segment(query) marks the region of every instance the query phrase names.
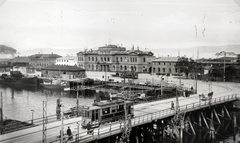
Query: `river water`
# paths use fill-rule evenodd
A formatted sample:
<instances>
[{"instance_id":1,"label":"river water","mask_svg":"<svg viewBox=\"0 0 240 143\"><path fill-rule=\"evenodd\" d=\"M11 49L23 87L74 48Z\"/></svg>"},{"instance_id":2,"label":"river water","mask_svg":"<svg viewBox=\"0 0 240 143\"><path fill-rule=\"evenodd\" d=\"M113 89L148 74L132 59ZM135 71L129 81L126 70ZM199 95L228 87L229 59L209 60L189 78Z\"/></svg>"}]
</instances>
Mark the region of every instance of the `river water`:
<instances>
[{"instance_id":1,"label":"river water","mask_svg":"<svg viewBox=\"0 0 240 143\"><path fill-rule=\"evenodd\" d=\"M61 98L63 102L64 106L64 111L72 107L76 106L77 93L75 92L64 91L60 90L46 89L42 87L30 86L12 85L8 85L0 84L0 92L2 92L3 102L3 115L5 119L13 119L23 121L32 120L32 110L34 110L33 114L35 118L41 118L43 115L43 101L47 101L47 115L56 115L56 103L57 99ZM94 92L86 91L84 95L79 95L79 104L87 106L92 104L94 100L96 95L95 90ZM110 76L114 73L107 73L101 72L95 73L87 72L88 77L94 78L96 79L105 80L105 76L108 79L113 79L116 81L120 81L124 79L113 77ZM149 80L155 83L159 83L161 82L159 77L152 77L148 75L144 75L134 82L145 82ZM198 141L202 139L202 142L208 142L208 140L203 140L204 135L199 137L197 136L195 137L187 135L184 135L185 142L194 142L201 143ZM222 139L224 143L227 142L231 143L232 136L227 138L227 141L224 141L225 138ZM239 128L240 126L240 115L238 111L237 118ZM178 83L178 80L168 79L168 82ZM197 134L204 132L203 130L197 129ZM191 83L187 84L186 82L185 86L189 86L190 87L194 85ZM227 131L231 130L232 124ZM157 142L161 140L156 140L152 142ZM221 133L223 137L225 133Z\"/></svg>"}]
</instances>

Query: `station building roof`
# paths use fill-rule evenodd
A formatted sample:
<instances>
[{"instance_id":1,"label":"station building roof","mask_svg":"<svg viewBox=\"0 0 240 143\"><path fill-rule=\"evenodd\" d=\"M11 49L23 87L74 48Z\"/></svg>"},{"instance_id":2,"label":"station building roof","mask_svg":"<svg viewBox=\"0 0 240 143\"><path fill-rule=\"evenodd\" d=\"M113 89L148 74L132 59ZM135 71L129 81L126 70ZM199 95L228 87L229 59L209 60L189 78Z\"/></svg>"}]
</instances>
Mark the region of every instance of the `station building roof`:
<instances>
[{"instance_id":1,"label":"station building roof","mask_svg":"<svg viewBox=\"0 0 240 143\"><path fill-rule=\"evenodd\" d=\"M179 58L180 57L162 57L152 60L154 62L177 62Z\"/></svg>"}]
</instances>

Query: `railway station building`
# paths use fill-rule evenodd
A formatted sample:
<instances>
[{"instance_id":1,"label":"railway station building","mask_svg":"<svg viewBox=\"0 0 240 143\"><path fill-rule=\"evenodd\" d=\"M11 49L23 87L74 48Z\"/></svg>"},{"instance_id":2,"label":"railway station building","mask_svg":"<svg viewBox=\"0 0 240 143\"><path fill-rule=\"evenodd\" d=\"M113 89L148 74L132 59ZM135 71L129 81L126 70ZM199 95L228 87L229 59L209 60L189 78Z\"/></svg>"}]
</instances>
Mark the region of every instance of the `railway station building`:
<instances>
[{"instance_id":1,"label":"railway station building","mask_svg":"<svg viewBox=\"0 0 240 143\"><path fill-rule=\"evenodd\" d=\"M106 71L117 72L132 71L140 73L144 72L148 72L149 67L149 63L148 61L154 57L152 52L150 51L142 51L138 49L140 48L134 49L134 45L130 50L126 50L126 48L122 46L112 45L106 45L101 47L100 48L99 46L97 50L91 50L93 49L81 51L77 53L78 61L78 66L88 71Z\"/></svg>"}]
</instances>

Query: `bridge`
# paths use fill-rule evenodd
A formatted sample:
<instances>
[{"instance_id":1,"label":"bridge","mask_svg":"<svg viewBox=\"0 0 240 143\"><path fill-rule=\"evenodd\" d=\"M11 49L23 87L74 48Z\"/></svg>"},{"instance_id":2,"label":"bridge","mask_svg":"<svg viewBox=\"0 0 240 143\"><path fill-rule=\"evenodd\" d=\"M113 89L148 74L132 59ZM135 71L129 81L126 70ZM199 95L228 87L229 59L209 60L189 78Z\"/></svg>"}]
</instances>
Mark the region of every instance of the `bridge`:
<instances>
[{"instance_id":1,"label":"bridge","mask_svg":"<svg viewBox=\"0 0 240 143\"><path fill-rule=\"evenodd\" d=\"M139 126L156 120L163 119L169 117L174 116L175 110L170 110L171 101L174 101L176 99L168 99L164 100L135 105L134 108L134 116L131 120L132 127ZM81 128L77 123L81 121L81 117L77 117L79 118L67 119L64 120L64 130L66 130L68 125L71 127L73 134L73 140L67 142L90 142L121 133L125 123L119 122L115 122L101 126L98 128L93 129L93 134L87 134L87 130ZM200 101L198 95L191 96L190 98L179 97L180 113L192 112L198 110L203 109L210 106L214 106L227 103L232 102L239 100L240 95L236 94L230 94L232 95L221 96L212 98L211 102L207 101ZM9 142L13 143L15 142L19 143L24 142L42 142L42 131L43 127L41 126L34 127L6 134L0 135L0 143L5 143ZM59 132L61 128L61 121L51 123L47 124L47 142L60 142L60 139L56 137L59 136ZM65 134L64 138L67 139L67 137Z\"/></svg>"}]
</instances>

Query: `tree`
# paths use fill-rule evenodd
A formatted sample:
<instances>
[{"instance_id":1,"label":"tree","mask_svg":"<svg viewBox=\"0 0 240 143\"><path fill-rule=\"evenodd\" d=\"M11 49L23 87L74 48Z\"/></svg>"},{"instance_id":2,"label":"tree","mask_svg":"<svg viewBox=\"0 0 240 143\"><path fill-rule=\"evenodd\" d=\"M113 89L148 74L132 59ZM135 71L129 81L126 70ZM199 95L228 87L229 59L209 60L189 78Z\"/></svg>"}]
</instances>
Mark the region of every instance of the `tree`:
<instances>
[{"instance_id":1,"label":"tree","mask_svg":"<svg viewBox=\"0 0 240 143\"><path fill-rule=\"evenodd\" d=\"M225 64L225 59L227 54L230 55L237 55L233 52L228 52L222 51L218 53L216 53L216 57L217 56L223 55L224 57L224 66L223 73L224 71L223 76L223 81L225 82L226 73Z\"/></svg>"},{"instance_id":2,"label":"tree","mask_svg":"<svg viewBox=\"0 0 240 143\"><path fill-rule=\"evenodd\" d=\"M180 57L182 58L179 58L175 66L175 68L179 70L181 72L185 73L185 74L188 79L189 74L191 74L195 76L195 75L202 74L203 72L203 67L201 63L198 63L192 59L191 58L189 59L185 57Z\"/></svg>"},{"instance_id":3,"label":"tree","mask_svg":"<svg viewBox=\"0 0 240 143\"><path fill-rule=\"evenodd\" d=\"M177 62L175 66L176 69L180 72L181 72L185 73L186 77L188 77L189 69L188 70L189 62L188 58L184 57L180 57Z\"/></svg>"}]
</instances>

